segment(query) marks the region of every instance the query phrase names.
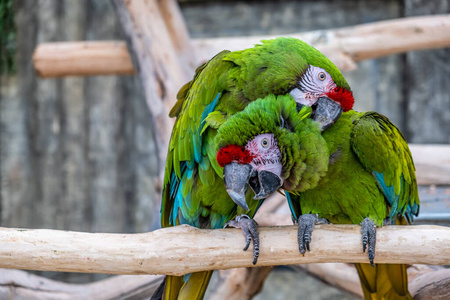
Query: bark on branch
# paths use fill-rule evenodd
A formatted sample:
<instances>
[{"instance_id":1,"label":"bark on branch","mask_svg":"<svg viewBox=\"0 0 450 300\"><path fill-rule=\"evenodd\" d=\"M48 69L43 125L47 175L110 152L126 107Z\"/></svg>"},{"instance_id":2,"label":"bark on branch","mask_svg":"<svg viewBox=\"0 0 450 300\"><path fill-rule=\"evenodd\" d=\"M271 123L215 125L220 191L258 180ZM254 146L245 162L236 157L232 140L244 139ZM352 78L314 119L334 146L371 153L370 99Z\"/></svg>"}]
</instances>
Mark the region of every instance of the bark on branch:
<instances>
[{"instance_id":1,"label":"bark on branch","mask_svg":"<svg viewBox=\"0 0 450 300\"><path fill-rule=\"evenodd\" d=\"M450 293L450 269L439 266L416 265L408 266L408 287L410 292L414 299L430 300L443 299L449 299ZM353 265L337 263L331 263L329 264L315 264L291 266L294 270L302 270L313 276L338 289L359 299L364 299L359 278L356 269Z\"/></svg>"},{"instance_id":2,"label":"bark on branch","mask_svg":"<svg viewBox=\"0 0 450 300\"><path fill-rule=\"evenodd\" d=\"M94 299L98 300L121 299L149 299L153 293L163 280L164 276L160 275L129 275L113 276L113 277L87 284L72 284L60 282L18 270L0 269L0 299L17 299L62 300Z\"/></svg>"},{"instance_id":3,"label":"bark on branch","mask_svg":"<svg viewBox=\"0 0 450 300\"><path fill-rule=\"evenodd\" d=\"M303 40L315 46L331 59L341 70L350 70L356 68L356 62L364 60L408 51L447 47L450 47L450 15L437 15L405 18L394 20L383 21L331 30L324 30L293 34L289 35ZM43 43L36 48L33 58L36 71L42 77L56 77L72 75L89 75L128 74L132 73L132 64L124 42L116 41L114 42L85 42L63 43ZM191 41L196 58L195 64L200 64L224 49L232 50L239 50L250 47L262 40L277 37L275 36L251 36L247 37L213 38L207 39L192 39ZM182 44L185 48L191 43L186 39L187 34L180 34L170 23L167 27L179 57L194 63L188 51L179 49ZM166 53L167 48L161 46L160 41L155 44ZM154 31L150 31L158 38L163 35ZM164 12L168 9L158 8ZM178 67L171 67L176 71ZM168 18L172 20L181 18Z\"/></svg>"},{"instance_id":4,"label":"bark on branch","mask_svg":"<svg viewBox=\"0 0 450 300\"><path fill-rule=\"evenodd\" d=\"M73 232L53 230L36 230L0 228L0 268L9 268L50 271L85 272L119 274L158 274L179 275L204 270L225 269L252 266L252 251L242 251L244 239L239 229L203 230L187 226L178 226L141 234L114 234ZM260 255L257 266L265 266L327 262L367 262L367 255L361 251L360 225L318 225L314 231L312 251L303 256L299 254L297 243L297 226L260 227ZM378 229L375 263L395 263L450 264L450 253L442 249L450 249L450 228L437 226L388 226Z\"/></svg>"},{"instance_id":5,"label":"bark on branch","mask_svg":"<svg viewBox=\"0 0 450 300\"><path fill-rule=\"evenodd\" d=\"M137 1L113 0L114 7L125 34L132 60L143 85L144 95L151 115L156 134L157 155L162 165L165 160L167 147L173 123L167 116L168 112L172 106L179 88L192 77L194 70L192 55L189 39L179 8L175 0L157 1L158 0ZM164 171L163 164L159 169ZM163 178L162 172L160 178Z\"/></svg>"},{"instance_id":6,"label":"bark on branch","mask_svg":"<svg viewBox=\"0 0 450 300\"><path fill-rule=\"evenodd\" d=\"M39 77L45 78L49 77L76 76L105 75L121 74L123 75L134 74L134 68L125 42L119 41L96 41L94 42L67 42L45 43L40 44L35 50L33 56L33 61L35 69Z\"/></svg>"},{"instance_id":7,"label":"bark on branch","mask_svg":"<svg viewBox=\"0 0 450 300\"><path fill-rule=\"evenodd\" d=\"M288 35L302 40L314 46L323 53L342 70L351 70L356 68L356 62L369 59L415 50L450 47L450 15L436 15L434 16L427 16L413 17L382 21L337 29L315 31ZM247 37L193 40L193 46L203 59L207 59L222 49L237 50L249 47L263 39L273 38L278 36L251 36Z\"/></svg>"}]
</instances>

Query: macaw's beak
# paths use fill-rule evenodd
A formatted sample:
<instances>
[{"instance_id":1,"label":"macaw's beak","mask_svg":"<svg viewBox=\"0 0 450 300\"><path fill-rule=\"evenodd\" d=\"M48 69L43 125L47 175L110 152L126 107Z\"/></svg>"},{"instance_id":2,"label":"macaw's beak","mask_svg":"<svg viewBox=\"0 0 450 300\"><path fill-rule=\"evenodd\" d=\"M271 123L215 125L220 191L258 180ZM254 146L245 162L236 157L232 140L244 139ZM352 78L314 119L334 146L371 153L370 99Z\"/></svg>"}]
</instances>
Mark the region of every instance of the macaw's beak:
<instances>
[{"instance_id":1,"label":"macaw's beak","mask_svg":"<svg viewBox=\"0 0 450 300\"><path fill-rule=\"evenodd\" d=\"M340 104L333 100L327 97L320 97L317 102L317 105L313 119L321 124L321 130L324 131L330 127L338 120L341 115L343 110Z\"/></svg>"},{"instance_id":2,"label":"macaw's beak","mask_svg":"<svg viewBox=\"0 0 450 300\"><path fill-rule=\"evenodd\" d=\"M253 199L257 200L261 199L265 199L281 187L283 183L281 177L276 174L269 171L262 170L257 172L257 176L250 178L249 184L252 189L255 193L255 195Z\"/></svg>"},{"instance_id":3,"label":"macaw's beak","mask_svg":"<svg viewBox=\"0 0 450 300\"><path fill-rule=\"evenodd\" d=\"M282 186L283 182L282 178L278 175L269 171L263 170L257 171L249 164L240 164L236 162L233 162L224 166L223 176L226 190L234 202L245 210L249 210L246 200L245 194L247 189L248 184L256 194L253 199L257 200L266 198L276 191Z\"/></svg>"},{"instance_id":4,"label":"macaw's beak","mask_svg":"<svg viewBox=\"0 0 450 300\"><path fill-rule=\"evenodd\" d=\"M341 105L335 101L327 97L320 97L317 101L312 107L314 112L313 115L313 119L321 124L321 131L324 131L333 125L339 118L343 111ZM298 113L302 108L304 104L297 103L297 108Z\"/></svg>"},{"instance_id":5,"label":"macaw's beak","mask_svg":"<svg viewBox=\"0 0 450 300\"><path fill-rule=\"evenodd\" d=\"M247 211L249 210L246 200L245 194L247 189L248 182L253 172L253 167L248 164L240 164L236 162L232 162L224 166L223 175L226 190L234 202L241 207Z\"/></svg>"}]
</instances>

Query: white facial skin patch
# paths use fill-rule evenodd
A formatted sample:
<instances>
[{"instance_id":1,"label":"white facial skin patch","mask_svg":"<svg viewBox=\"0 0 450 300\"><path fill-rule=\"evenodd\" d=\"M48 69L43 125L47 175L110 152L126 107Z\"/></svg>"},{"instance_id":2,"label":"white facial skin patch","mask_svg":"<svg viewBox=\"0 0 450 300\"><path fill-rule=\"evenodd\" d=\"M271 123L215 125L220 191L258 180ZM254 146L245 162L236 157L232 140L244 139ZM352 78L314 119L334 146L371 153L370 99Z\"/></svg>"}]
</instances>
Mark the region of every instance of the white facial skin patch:
<instances>
[{"instance_id":1,"label":"white facial skin patch","mask_svg":"<svg viewBox=\"0 0 450 300\"><path fill-rule=\"evenodd\" d=\"M310 66L302 77L299 82L299 88L293 89L290 93L297 103L304 105L311 106L315 104L320 97L324 96L328 93L332 91L336 86L330 74L323 69L315 66Z\"/></svg>"}]
</instances>

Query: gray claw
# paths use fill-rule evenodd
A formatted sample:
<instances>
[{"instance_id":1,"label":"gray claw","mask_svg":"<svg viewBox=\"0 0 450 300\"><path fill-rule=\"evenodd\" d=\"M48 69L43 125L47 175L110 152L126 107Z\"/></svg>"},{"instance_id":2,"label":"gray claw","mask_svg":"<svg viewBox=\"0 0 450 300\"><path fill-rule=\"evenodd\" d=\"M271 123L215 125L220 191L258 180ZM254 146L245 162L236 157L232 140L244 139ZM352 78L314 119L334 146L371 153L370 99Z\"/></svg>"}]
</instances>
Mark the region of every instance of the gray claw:
<instances>
[{"instance_id":1,"label":"gray claw","mask_svg":"<svg viewBox=\"0 0 450 300\"><path fill-rule=\"evenodd\" d=\"M312 233L315 224L329 224L328 220L322 218L318 218L317 214L306 214L300 216L298 220L299 227L298 230L298 238L299 250L301 254L305 254L306 250L310 251L310 246Z\"/></svg>"},{"instance_id":2,"label":"gray claw","mask_svg":"<svg viewBox=\"0 0 450 300\"><path fill-rule=\"evenodd\" d=\"M241 228L243 234L246 240L246 245L242 250L247 251L249 247L252 240L254 245L253 256L254 257L253 264L254 265L256 264L259 256L259 235L257 230L257 226L258 226L257 222L252 219L248 216L243 214L236 217L235 220L231 220L226 223L224 227L228 226L236 228Z\"/></svg>"},{"instance_id":3,"label":"gray claw","mask_svg":"<svg viewBox=\"0 0 450 300\"><path fill-rule=\"evenodd\" d=\"M374 222L372 221L367 217L361 223L362 242L363 248L363 252L366 252L366 247L367 249L368 257L371 265L373 268L374 264L375 253L376 237L376 226Z\"/></svg>"}]
</instances>

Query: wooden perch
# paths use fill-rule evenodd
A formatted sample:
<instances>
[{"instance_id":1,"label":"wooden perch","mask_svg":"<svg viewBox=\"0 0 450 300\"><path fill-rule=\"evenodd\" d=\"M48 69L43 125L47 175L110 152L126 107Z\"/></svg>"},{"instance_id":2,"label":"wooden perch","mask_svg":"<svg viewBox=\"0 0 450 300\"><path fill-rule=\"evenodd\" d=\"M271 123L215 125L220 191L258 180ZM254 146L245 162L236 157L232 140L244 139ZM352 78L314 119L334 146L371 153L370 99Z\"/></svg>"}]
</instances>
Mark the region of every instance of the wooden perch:
<instances>
[{"instance_id":1,"label":"wooden perch","mask_svg":"<svg viewBox=\"0 0 450 300\"><path fill-rule=\"evenodd\" d=\"M449 299L450 293L450 269L439 266L413 265L408 267L408 287L410 292L414 299ZM304 270L309 274L338 289L359 299L363 299L363 294L359 278L356 269L353 265L338 263L331 263L327 264L314 264L291 266L294 270Z\"/></svg>"},{"instance_id":2,"label":"wooden perch","mask_svg":"<svg viewBox=\"0 0 450 300\"><path fill-rule=\"evenodd\" d=\"M167 149L173 123L167 116L176 98L176 94L181 86L192 78L194 73L193 56L189 41L189 37L178 6L175 0L158 1L154 0L138 1L112 0L114 8L122 26L134 66L138 66L137 72L141 80L147 105L152 116L152 120L155 131L156 149L155 154L159 159L161 172L160 177L162 179Z\"/></svg>"},{"instance_id":3,"label":"wooden perch","mask_svg":"<svg viewBox=\"0 0 450 300\"><path fill-rule=\"evenodd\" d=\"M134 68L125 43L120 41L103 41L101 42L72 42L44 43L39 45L34 52L33 57L34 66L39 76L44 78L49 77L101 75L124 74L134 74Z\"/></svg>"},{"instance_id":4,"label":"wooden perch","mask_svg":"<svg viewBox=\"0 0 450 300\"><path fill-rule=\"evenodd\" d=\"M164 276L160 275L128 275L116 276L91 283L85 284L72 284L60 282L18 270L0 269L0 299L18 299L63 300L94 299L98 300L121 299L149 299L153 293L162 281Z\"/></svg>"},{"instance_id":5,"label":"wooden perch","mask_svg":"<svg viewBox=\"0 0 450 300\"><path fill-rule=\"evenodd\" d=\"M293 34L289 35L303 40L315 46L331 59L341 70L350 70L356 67L355 62L408 51L447 47L450 47L450 15L437 15L406 18L377 22L331 30L324 30ZM130 74L132 64L124 42L110 42L43 43L36 48L33 58L36 71L42 77L56 77L72 75ZM251 47L263 39L270 39L278 36L252 36L248 37L213 38L207 39L192 39L191 43L196 57L195 63L186 49L178 50L178 56L197 65L206 61L222 50L227 49L233 51ZM177 45L175 49L180 49L182 44L185 48L189 48L184 26L179 30L172 30L173 26L168 26L168 36L172 37L171 41ZM166 54L169 48L163 47L161 43L171 43L162 39L160 43L155 41L151 45L158 45L154 51ZM160 31L152 31L147 29L158 41L165 33ZM178 20L181 18L167 18L171 20ZM131 6L140 6L137 4L127 4ZM164 13L169 9L160 9Z\"/></svg>"},{"instance_id":6,"label":"wooden perch","mask_svg":"<svg viewBox=\"0 0 450 300\"><path fill-rule=\"evenodd\" d=\"M87 284L71 284L59 282L19 270L0 269L0 299L39 299L43 300L64 299L96 299L100 300L119 299L148 299L162 282L163 276L157 275L121 275ZM219 286L209 295L211 299L217 300L228 299L249 300L258 293L262 283L261 279L265 278L270 267L262 268L249 268L225 270L220 271L220 276ZM450 287L450 270L439 266L413 265L408 268L409 291L415 299L449 299ZM297 271L305 271L317 278L358 299L363 299L360 283L355 268L351 265L339 263L331 263L327 264L310 264L290 267Z\"/></svg>"},{"instance_id":7,"label":"wooden perch","mask_svg":"<svg viewBox=\"0 0 450 300\"><path fill-rule=\"evenodd\" d=\"M178 275L205 270L223 269L252 266L252 251L242 251L244 239L239 229L205 230L184 225L141 234L117 234L70 232L56 230L0 229L0 268L9 268L49 271L105 273L116 274L159 274ZM260 255L257 266L266 266L323 262L368 262L367 255L361 251L360 225L320 225L315 228L312 251L303 256L298 253L296 226L274 227L260 227ZM450 253L441 249L450 249L450 228L437 226L388 226L378 229L375 263L394 263L450 264Z\"/></svg>"},{"instance_id":8,"label":"wooden perch","mask_svg":"<svg viewBox=\"0 0 450 300\"><path fill-rule=\"evenodd\" d=\"M416 173L418 184L423 185L450 185L450 145L434 145L430 144L428 145L410 144L409 146L412 153L416 169Z\"/></svg>"},{"instance_id":9,"label":"wooden perch","mask_svg":"<svg viewBox=\"0 0 450 300\"><path fill-rule=\"evenodd\" d=\"M220 300L224 299L229 300L248 300L253 299L254 296L260 293L263 287L265 280L268 276L273 268L271 267L259 267L257 268L238 268L219 271L219 281L215 287L214 291L210 294L208 299L213 300Z\"/></svg>"},{"instance_id":10,"label":"wooden perch","mask_svg":"<svg viewBox=\"0 0 450 300\"><path fill-rule=\"evenodd\" d=\"M427 16L413 17L382 21L330 30L321 30L303 33L290 34L288 35L302 40L314 46L334 62L340 70L351 70L356 68L355 62L415 50L450 47L450 15L436 15L434 16ZM273 38L278 36L251 36L247 37L193 40L193 46L204 61L222 49L237 50L249 47L263 39Z\"/></svg>"}]
</instances>

